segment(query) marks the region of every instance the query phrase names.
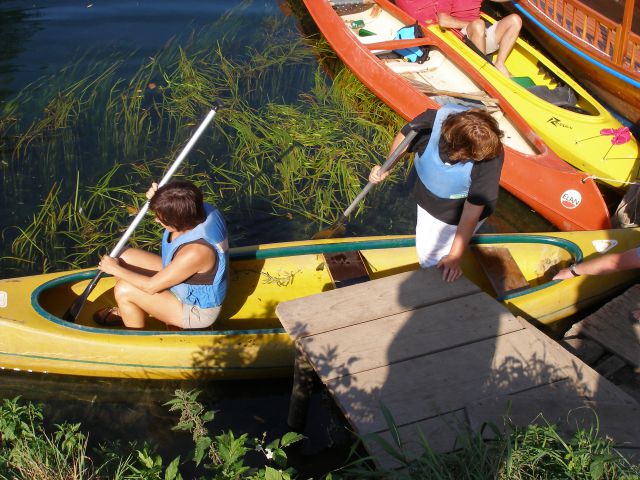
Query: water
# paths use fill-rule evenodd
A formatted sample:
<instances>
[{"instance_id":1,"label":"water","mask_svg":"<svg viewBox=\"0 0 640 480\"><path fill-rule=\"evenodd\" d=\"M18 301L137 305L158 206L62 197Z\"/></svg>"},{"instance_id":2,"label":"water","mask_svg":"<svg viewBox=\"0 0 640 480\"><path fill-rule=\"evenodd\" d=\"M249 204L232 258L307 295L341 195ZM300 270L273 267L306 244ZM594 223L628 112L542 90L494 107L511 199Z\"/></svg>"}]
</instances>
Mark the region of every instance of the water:
<instances>
[{"instance_id":1,"label":"water","mask_svg":"<svg viewBox=\"0 0 640 480\"><path fill-rule=\"evenodd\" d=\"M244 25L264 26L264 18L272 18L296 29L298 19L285 15L287 9L275 1L255 1L240 9L236 0L182 0L124 1L87 0L82 1L52 0L43 2L0 1L0 108L23 89L40 78L52 76L48 82L55 83L55 77L65 66L124 60L120 75L132 74L173 37L185 38L194 31L211 24L234 8ZM0 397L9 398L19 394L26 399L43 402L50 422L82 421L96 441L121 438L154 440L165 452L183 451L185 442L168 430L176 421L162 405L179 385L190 388L195 386L172 383L68 378L43 375L1 372ZM10 242L16 231L6 227L27 225L54 182L61 182L68 193L74 190L76 172L80 172L80 181L89 183L109 169L109 161L96 156L97 139L85 138L76 152L64 152L59 161L45 164L26 162L16 165L0 144L0 224L3 234L0 243L0 256L8 254ZM272 439L286 430L286 415L291 384L290 379L271 381L199 383L196 387L205 391L203 399L209 407L220 411L216 419L214 431L232 429L258 436L268 430ZM412 233L415 220L415 205L409 194L410 186L400 184L381 195L372 195L369 214L350 223L349 235ZM243 233L236 236L236 245L308 238L310 229L317 228L299 220L290 221L264 213L269 209L254 208L251 214L233 217L234 227ZM318 460L325 452L335 463L344 451L323 450L321 446L345 439L344 431L335 426L338 418L318 393L314 398L317 415L310 426L310 437L297 468L310 464L304 453L313 453ZM498 211L484 227L484 231L542 231L551 229L550 225L508 194L501 192ZM310 53L307 62L292 67L280 77L279 101L292 102L312 85L317 59ZM222 26L215 38L222 43L231 33L236 53L241 55L247 45L254 45L260 32L249 28L237 30L231 21L227 30ZM157 156L165 154L158 146Z\"/></svg>"}]
</instances>

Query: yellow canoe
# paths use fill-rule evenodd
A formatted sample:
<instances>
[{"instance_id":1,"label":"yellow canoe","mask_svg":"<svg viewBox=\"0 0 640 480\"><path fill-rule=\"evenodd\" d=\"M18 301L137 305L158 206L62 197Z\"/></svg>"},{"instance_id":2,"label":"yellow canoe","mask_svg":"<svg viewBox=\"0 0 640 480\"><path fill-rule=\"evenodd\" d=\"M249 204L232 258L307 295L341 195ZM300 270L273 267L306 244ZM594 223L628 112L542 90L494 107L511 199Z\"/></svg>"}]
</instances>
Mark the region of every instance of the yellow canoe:
<instances>
[{"instance_id":1,"label":"yellow canoe","mask_svg":"<svg viewBox=\"0 0 640 480\"><path fill-rule=\"evenodd\" d=\"M626 188L628 182L635 182L640 172L640 158L636 139L631 136L628 141L624 141L628 133L623 130L623 125L577 82L546 56L520 38L505 63L513 78L507 78L464 43L457 30L443 29L436 25L430 25L429 30L448 44L474 69L495 86L509 103L521 114L537 134L563 159L578 169L593 175L597 180L616 188ZM565 85L577 96L576 108L562 108L538 97L527 88L536 86L554 89ZM495 22L492 18L485 16L486 21Z\"/></svg>"},{"instance_id":2,"label":"yellow canoe","mask_svg":"<svg viewBox=\"0 0 640 480\"><path fill-rule=\"evenodd\" d=\"M146 330L107 329L97 326L91 319L92 313L103 306L112 305L113 278L104 278L91 294L77 323L72 324L60 318L95 274L95 270L64 272L0 280L0 368L74 375L155 379L173 379L211 377L224 378L250 378L287 375L291 370L293 354L291 340L279 325L275 312L277 303L335 288L324 255L347 251L360 251L369 276L373 279L417 268L413 236L393 236L305 241L232 249L231 282L221 319L211 331L168 331L163 325L151 320ZM534 234L480 235L473 239L474 248L506 252L526 279L527 286L500 295L499 299L516 314L548 324L555 322L612 295L634 277L629 272L600 277L581 277L561 282L550 281L551 276L562 266L607 251L622 251L640 242L640 229ZM491 282L477 261L477 254L470 251L465 257L463 267L466 275L485 290L495 295Z\"/></svg>"}]
</instances>

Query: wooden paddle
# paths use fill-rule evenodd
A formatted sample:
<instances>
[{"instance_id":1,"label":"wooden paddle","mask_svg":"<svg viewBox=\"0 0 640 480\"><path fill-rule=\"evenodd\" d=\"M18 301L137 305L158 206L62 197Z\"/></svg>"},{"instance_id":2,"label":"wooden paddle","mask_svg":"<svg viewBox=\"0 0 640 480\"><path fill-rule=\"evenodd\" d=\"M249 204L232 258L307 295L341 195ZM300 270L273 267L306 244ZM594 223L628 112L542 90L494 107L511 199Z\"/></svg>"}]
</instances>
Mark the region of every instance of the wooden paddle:
<instances>
[{"instance_id":1,"label":"wooden paddle","mask_svg":"<svg viewBox=\"0 0 640 480\"><path fill-rule=\"evenodd\" d=\"M405 77L414 87L424 93L436 95L441 95L464 99L474 100L492 103L498 105L500 100L490 96L483 92L473 93L460 92L438 89L428 84L426 84L417 80Z\"/></svg>"},{"instance_id":2,"label":"wooden paddle","mask_svg":"<svg viewBox=\"0 0 640 480\"><path fill-rule=\"evenodd\" d=\"M176 171L204 131L215 115L215 114L220 105L216 105L207 115L184 148L161 180L157 187L161 187L167 183ZM97 284L103 273L100 269L95 276L82 293L73 303L63 316L63 319L70 322L76 321L89 295L93 290ZM109 256L116 258L120 255L126 243L148 210L150 202L148 200L140 210L119 241L110 253Z\"/></svg>"},{"instance_id":3,"label":"wooden paddle","mask_svg":"<svg viewBox=\"0 0 640 480\"><path fill-rule=\"evenodd\" d=\"M333 238L343 233L345 229L344 224L347 220L349 216L355 208L365 197L375 184L369 182L356 197L343 213L341 217L329 228L321 231L315 234L311 239L324 239ZM403 140L389 156L380 169L381 174L391 169L403 155L410 144L418 133L417 131L411 130Z\"/></svg>"}]
</instances>

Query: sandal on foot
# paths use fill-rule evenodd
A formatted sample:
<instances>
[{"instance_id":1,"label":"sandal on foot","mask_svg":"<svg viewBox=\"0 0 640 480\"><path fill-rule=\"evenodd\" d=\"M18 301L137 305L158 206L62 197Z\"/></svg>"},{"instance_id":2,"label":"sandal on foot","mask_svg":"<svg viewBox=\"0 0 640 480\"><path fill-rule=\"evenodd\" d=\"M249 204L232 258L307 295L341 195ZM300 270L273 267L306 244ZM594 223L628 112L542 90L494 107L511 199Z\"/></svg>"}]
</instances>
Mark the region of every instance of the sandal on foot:
<instances>
[{"instance_id":1,"label":"sandal on foot","mask_svg":"<svg viewBox=\"0 0 640 480\"><path fill-rule=\"evenodd\" d=\"M106 307L101 309L100 309L93 314L93 319L95 323L101 326L124 326L122 318L119 314L119 310L118 307Z\"/></svg>"}]
</instances>

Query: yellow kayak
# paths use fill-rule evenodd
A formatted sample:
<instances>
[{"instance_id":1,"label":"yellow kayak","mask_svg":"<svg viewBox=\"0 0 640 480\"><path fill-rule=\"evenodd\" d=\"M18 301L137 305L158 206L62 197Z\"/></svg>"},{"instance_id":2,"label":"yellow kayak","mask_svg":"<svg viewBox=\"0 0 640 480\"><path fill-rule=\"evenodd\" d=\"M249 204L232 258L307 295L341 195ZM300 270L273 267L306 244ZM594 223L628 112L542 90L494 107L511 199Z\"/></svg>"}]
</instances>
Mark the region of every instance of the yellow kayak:
<instances>
[{"instance_id":1,"label":"yellow kayak","mask_svg":"<svg viewBox=\"0 0 640 480\"><path fill-rule=\"evenodd\" d=\"M625 188L628 182L635 182L639 175L640 161L637 141L622 124L577 82L538 50L519 38L506 63L513 78L507 78L464 43L459 33L451 29L442 29L436 25L430 25L429 30L453 49L474 69L495 86L509 103L521 114L533 129L550 147L556 154L575 167L594 176L597 180L616 188ZM537 96L532 90L545 90L545 86L552 93L571 91L577 100L574 106L557 106ZM485 15L486 21L495 22L492 18Z\"/></svg>"},{"instance_id":2,"label":"yellow kayak","mask_svg":"<svg viewBox=\"0 0 640 480\"><path fill-rule=\"evenodd\" d=\"M63 272L0 280L0 368L74 375L155 379L216 378L249 378L287 375L291 371L293 352L291 340L278 323L275 308L281 302L335 288L335 271L328 268L344 252L359 252L368 277L374 279L417 268L413 236L388 236L304 241L231 249L231 283L221 318L212 329L199 331L168 331L164 325L151 319L145 331L98 327L92 320L93 311L114 304L112 293L114 278L102 279L89 297L77 323L66 322L60 318L94 276L95 270ZM613 230L536 234L477 235L462 264L465 274L482 288L495 296L516 314L548 324L555 322L612 295L634 278L630 272L600 277L580 277L560 282L549 280L558 269L574 261L609 251L622 251L640 243L640 229ZM495 268L486 270L487 251L511 262L508 274L525 280L512 289L496 294Z\"/></svg>"}]
</instances>

